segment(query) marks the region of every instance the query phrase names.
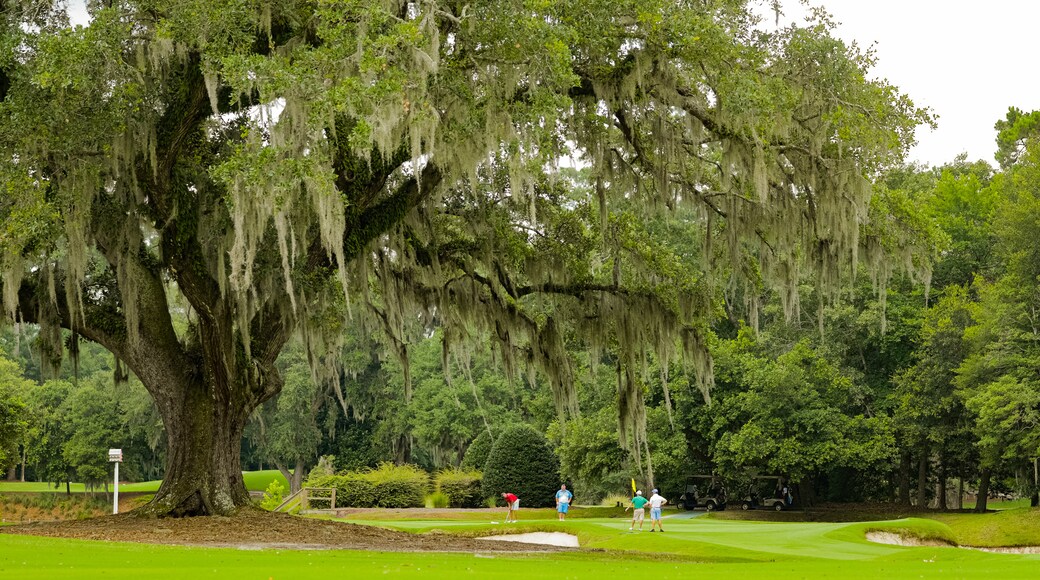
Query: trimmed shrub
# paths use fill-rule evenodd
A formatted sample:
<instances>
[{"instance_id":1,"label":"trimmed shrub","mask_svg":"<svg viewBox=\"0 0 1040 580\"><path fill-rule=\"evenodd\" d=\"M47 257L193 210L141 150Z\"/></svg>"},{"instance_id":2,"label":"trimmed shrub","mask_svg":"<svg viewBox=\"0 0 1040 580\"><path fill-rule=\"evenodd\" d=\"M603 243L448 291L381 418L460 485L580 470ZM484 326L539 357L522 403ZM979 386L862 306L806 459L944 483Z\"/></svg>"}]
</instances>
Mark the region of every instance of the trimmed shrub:
<instances>
[{"instance_id":1,"label":"trimmed shrub","mask_svg":"<svg viewBox=\"0 0 1040 580\"><path fill-rule=\"evenodd\" d=\"M435 486L437 491L447 496L449 505L458 508L468 508L483 507L484 499L481 486L482 478L481 472L474 470L446 469L437 473L435 480Z\"/></svg>"},{"instance_id":2,"label":"trimmed shrub","mask_svg":"<svg viewBox=\"0 0 1040 580\"><path fill-rule=\"evenodd\" d=\"M337 475L309 478L306 485L310 487L335 487L337 490L336 507L377 507L394 508L423 507L430 485L429 475L422 469L410 465L398 466L388 463L382 463L377 469L349 472Z\"/></svg>"},{"instance_id":3,"label":"trimmed shrub","mask_svg":"<svg viewBox=\"0 0 1040 580\"><path fill-rule=\"evenodd\" d=\"M483 470L487 461L488 456L494 443L494 439L489 431L484 430L472 441L466 450L461 463L461 468L466 469L478 470Z\"/></svg>"},{"instance_id":4,"label":"trimmed shrub","mask_svg":"<svg viewBox=\"0 0 1040 580\"><path fill-rule=\"evenodd\" d=\"M425 497L429 491L430 483L430 478L428 473L417 466L409 465L398 466L390 463L382 463L377 468L364 473L364 478L372 484L375 495L375 504L379 507L392 508L423 507Z\"/></svg>"},{"instance_id":5,"label":"trimmed shrub","mask_svg":"<svg viewBox=\"0 0 1040 580\"><path fill-rule=\"evenodd\" d=\"M557 457L542 434L525 424L504 430L496 440L489 455L483 475L482 489L484 497L493 496L501 500L501 492L512 492L520 498L522 507L549 507L555 505L555 493L559 487L559 465Z\"/></svg>"}]
</instances>

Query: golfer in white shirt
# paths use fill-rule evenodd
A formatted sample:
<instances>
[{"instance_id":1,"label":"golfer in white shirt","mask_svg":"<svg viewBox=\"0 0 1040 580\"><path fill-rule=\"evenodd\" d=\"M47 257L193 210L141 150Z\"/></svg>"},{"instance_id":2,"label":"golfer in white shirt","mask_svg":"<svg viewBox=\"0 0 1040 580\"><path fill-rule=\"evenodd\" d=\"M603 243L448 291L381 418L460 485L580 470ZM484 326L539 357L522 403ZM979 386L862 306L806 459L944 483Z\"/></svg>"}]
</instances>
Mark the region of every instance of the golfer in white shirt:
<instances>
[{"instance_id":1,"label":"golfer in white shirt","mask_svg":"<svg viewBox=\"0 0 1040 580\"><path fill-rule=\"evenodd\" d=\"M659 532L663 532L663 528L661 526L661 509L663 505L667 503L666 499L658 493L659 489L652 489L652 495L649 499L651 520L651 532L655 532L654 528L655 524Z\"/></svg>"}]
</instances>

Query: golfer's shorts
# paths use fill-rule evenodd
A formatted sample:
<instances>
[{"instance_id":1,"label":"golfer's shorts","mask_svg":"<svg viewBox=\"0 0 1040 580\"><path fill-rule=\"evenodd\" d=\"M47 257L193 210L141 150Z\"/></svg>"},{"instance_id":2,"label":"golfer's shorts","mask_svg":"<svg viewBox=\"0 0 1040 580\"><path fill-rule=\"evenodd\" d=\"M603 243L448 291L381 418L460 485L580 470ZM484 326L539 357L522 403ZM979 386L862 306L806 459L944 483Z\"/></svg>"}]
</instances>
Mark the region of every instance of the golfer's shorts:
<instances>
[{"instance_id":1,"label":"golfer's shorts","mask_svg":"<svg viewBox=\"0 0 1040 580\"><path fill-rule=\"evenodd\" d=\"M518 510L519 508L519 499L515 500L510 507L511 510Z\"/></svg>"},{"instance_id":2,"label":"golfer's shorts","mask_svg":"<svg viewBox=\"0 0 1040 580\"><path fill-rule=\"evenodd\" d=\"M639 508L641 509L633 509L633 521L643 522L645 514L645 509Z\"/></svg>"},{"instance_id":3,"label":"golfer's shorts","mask_svg":"<svg viewBox=\"0 0 1040 580\"><path fill-rule=\"evenodd\" d=\"M661 508L651 508L650 514L651 516L651 520L660 520L662 515Z\"/></svg>"},{"instance_id":4,"label":"golfer's shorts","mask_svg":"<svg viewBox=\"0 0 1040 580\"><path fill-rule=\"evenodd\" d=\"M569 504L570 503L562 502L560 503L559 503L557 508L559 513L563 513L565 514L568 512Z\"/></svg>"}]
</instances>

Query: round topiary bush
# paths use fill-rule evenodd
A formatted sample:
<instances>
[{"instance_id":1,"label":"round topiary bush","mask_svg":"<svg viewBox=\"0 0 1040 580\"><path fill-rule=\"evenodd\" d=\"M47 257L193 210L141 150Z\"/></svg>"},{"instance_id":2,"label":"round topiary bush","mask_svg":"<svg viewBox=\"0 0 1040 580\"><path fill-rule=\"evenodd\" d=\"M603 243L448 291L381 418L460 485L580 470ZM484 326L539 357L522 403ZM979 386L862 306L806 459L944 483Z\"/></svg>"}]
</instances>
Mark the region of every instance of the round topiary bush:
<instances>
[{"instance_id":1,"label":"round topiary bush","mask_svg":"<svg viewBox=\"0 0 1040 580\"><path fill-rule=\"evenodd\" d=\"M489 431L484 430L480 433L470 444L466 450L461 463L463 469L483 471L492 447L494 443L494 439Z\"/></svg>"},{"instance_id":2,"label":"round topiary bush","mask_svg":"<svg viewBox=\"0 0 1040 580\"><path fill-rule=\"evenodd\" d=\"M558 459L543 435L529 426L514 426L503 431L496 440L488 457L483 476L482 489L485 497L493 496L501 500L501 492L511 492L519 496L521 507L549 507L555 505L555 494L560 484Z\"/></svg>"}]
</instances>

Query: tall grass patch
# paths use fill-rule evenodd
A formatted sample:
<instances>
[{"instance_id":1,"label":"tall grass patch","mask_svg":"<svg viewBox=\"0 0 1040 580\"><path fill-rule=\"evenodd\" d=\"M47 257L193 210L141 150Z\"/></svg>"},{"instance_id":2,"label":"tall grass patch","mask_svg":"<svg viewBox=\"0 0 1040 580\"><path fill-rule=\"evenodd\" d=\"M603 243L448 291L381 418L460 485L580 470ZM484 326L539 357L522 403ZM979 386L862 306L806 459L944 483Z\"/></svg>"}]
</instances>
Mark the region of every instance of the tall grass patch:
<instances>
[{"instance_id":1,"label":"tall grass patch","mask_svg":"<svg viewBox=\"0 0 1040 580\"><path fill-rule=\"evenodd\" d=\"M606 507L616 507L617 505L628 506L632 498L626 494L609 494L600 499L599 506Z\"/></svg>"}]
</instances>

